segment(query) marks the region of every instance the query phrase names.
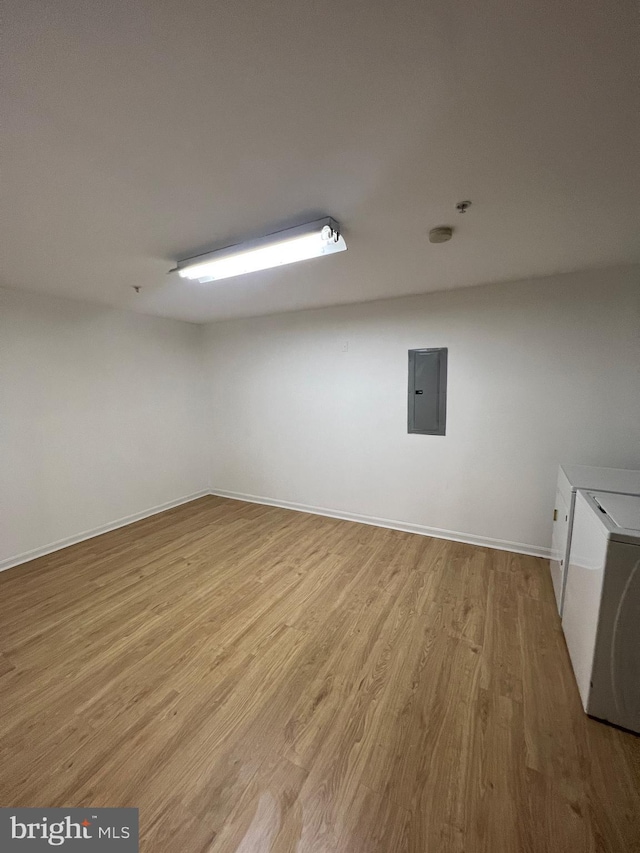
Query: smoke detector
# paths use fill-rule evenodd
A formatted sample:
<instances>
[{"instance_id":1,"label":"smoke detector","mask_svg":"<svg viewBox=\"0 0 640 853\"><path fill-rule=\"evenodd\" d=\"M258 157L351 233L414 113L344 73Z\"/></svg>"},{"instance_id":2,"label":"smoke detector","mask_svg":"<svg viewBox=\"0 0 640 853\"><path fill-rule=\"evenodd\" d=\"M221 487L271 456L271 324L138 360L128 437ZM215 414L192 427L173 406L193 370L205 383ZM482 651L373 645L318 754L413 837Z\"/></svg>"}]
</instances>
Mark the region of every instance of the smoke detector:
<instances>
[{"instance_id":1,"label":"smoke detector","mask_svg":"<svg viewBox=\"0 0 640 853\"><path fill-rule=\"evenodd\" d=\"M434 244L439 243L443 243L451 240L453 232L453 228L449 226L440 226L430 230L429 235L429 241Z\"/></svg>"}]
</instances>

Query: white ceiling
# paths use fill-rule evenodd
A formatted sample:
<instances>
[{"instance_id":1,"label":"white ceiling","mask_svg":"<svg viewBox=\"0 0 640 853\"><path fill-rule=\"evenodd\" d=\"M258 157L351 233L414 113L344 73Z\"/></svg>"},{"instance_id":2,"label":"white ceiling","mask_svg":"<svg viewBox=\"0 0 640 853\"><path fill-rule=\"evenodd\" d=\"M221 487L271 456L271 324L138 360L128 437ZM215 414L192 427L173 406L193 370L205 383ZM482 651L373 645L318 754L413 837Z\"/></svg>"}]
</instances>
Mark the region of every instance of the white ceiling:
<instances>
[{"instance_id":1,"label":"white ceiling","mask_svg":"<svg viewBox=\"0 0 640 853\"><path fill-rule=\"evenodd\" d=\"M636 0L392 0L342 0L336 4L288 0L112 0L108 2L5 0L3 16L4 97L0 285L87 299L196 322L429 291L640 260L640 44ZM177 258L327 214L341 222L349 252L207 285L186 282L166 273ZM456 227L452 243L429 245L428 229L441 223ZM456 201L471 198L474 206L463 217L454 211Z\"/></svg>"}]
</instances>

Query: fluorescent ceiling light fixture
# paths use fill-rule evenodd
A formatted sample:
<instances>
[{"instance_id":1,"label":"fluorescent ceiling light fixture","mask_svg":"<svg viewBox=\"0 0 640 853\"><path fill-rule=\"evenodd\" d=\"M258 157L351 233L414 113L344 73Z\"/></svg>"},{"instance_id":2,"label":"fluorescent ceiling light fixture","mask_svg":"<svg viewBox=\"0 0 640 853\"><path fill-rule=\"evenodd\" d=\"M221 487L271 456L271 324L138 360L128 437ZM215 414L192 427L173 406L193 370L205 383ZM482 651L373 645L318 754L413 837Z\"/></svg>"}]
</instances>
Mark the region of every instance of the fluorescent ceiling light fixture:
<instances>
[{"instance_id":1,"label":"fluorescent ceiling light fixture","mask_svg":"<svg viewBox=\"0 0 640 853\"><path fill-rule=\"evenodd\" d=\"M328 217L317 221L278 232L256 240L240 244L179 261L175 269L180 277L205 283L284 265L347 250L347 246L339 230L339 225L332 219Z\"/></svg>"}]
</instances>

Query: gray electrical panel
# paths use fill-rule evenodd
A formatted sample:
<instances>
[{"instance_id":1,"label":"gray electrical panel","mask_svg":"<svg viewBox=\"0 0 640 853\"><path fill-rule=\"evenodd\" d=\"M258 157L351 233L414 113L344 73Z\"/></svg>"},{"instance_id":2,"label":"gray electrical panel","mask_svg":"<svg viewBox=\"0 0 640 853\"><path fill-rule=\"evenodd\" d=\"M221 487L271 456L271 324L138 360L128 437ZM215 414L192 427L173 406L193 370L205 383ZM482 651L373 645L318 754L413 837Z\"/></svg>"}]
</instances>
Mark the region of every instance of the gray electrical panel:
<instances>
[{"instance_id":1,"label":"gray electrical panel","mask_svg":"<svg viewBox=\"0 0 640 853\"><path fill-rule=\"evenodd\" d=\"M433 349L423 349L409 350L408 418L408 432L429 435L445 435L446 421L447 373L447 348L437 348Z\"/></svg>"}]
</instances>

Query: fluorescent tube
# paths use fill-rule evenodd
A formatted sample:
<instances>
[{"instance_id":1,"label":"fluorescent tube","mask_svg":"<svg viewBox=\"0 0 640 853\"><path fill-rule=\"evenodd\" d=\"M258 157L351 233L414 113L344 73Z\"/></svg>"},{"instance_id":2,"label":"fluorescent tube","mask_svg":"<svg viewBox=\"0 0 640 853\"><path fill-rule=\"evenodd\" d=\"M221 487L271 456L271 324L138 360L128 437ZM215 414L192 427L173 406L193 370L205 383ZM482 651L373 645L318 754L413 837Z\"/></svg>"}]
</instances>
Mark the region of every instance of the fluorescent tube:
<instances>
[{"instance_id":1,"label":"fluorescent tube","mask_svg":"<svg viewBox=\"0 0 640 853\"><path fill-rule=\"evenodd\" d=\"M329 217L316 222L275 233L261 239L241 244L180 261L176 268L180 277L201 282L209 282L284 265L346 250L346 244L339 232L337 224Z\"/></svg>"}]
</instances>

